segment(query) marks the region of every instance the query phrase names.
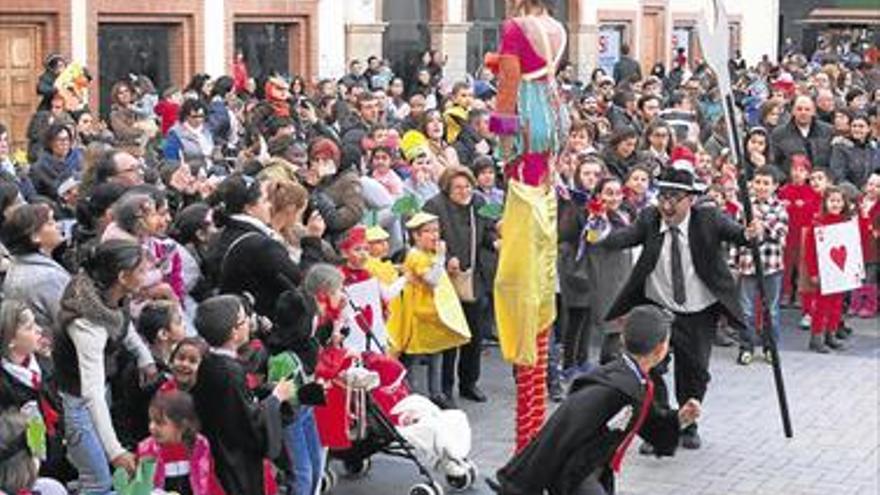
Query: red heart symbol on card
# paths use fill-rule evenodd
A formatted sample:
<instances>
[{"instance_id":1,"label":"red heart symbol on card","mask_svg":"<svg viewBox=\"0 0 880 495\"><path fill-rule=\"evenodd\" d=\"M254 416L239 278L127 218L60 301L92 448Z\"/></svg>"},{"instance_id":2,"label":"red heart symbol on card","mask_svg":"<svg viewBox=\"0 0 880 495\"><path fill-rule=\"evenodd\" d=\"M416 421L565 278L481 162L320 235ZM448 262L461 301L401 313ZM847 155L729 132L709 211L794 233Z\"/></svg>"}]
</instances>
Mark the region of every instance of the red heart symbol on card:
<instances>
[{"instance_id":1,"label":"red heart symbol on card","mask_svg":"<svg viewBox=\"0 0 880 495\"><path fill-rule=\"evenodd\" d=\"M839 245L841 246L832 247L830 250L830 256L833 262L839 267L841 271L845 271L845 264L847 256L847 251L845 245Z\"/></svg>"},{"instance_id":2,"label":"red heart symbol on card","mask_svg":"<svg viewBox=\"0 0 880 495\"><path fill-rule=\"evenodd\" d=\"M361 329L365 333L372 331L373 319L373 315L372 306L367 305L362 308L356 317L356 320Z\"/></svg>"}]
</instances>

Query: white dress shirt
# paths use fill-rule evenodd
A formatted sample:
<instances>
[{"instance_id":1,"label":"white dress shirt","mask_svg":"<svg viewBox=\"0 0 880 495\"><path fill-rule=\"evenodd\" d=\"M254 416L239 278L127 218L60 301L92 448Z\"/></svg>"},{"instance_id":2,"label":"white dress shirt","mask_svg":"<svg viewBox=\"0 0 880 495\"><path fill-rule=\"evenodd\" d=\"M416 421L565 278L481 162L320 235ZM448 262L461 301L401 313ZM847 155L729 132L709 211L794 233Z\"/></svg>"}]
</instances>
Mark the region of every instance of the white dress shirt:
<instances>
[{"instance_id":1,"label":"white dress shirt","mask_svg":"<svg viewBox=\"0 0 880 495\"><path fill-rule=\"evenodd\" d=\"M672 234L667 234L670 228L666 222L661 220L660 233L664 236L660 256L654 269L647 279L645 289L646 297L652 301L676 313L695 313L701 311L715 303L717 299L698 276L694 267L689 239L689 227L691 216L689 211L679 226L679 237L680 253L684 278L686 298L685 304L679 305L674 300L671 267L671 249Z\"/></svg>"}]
</instances>

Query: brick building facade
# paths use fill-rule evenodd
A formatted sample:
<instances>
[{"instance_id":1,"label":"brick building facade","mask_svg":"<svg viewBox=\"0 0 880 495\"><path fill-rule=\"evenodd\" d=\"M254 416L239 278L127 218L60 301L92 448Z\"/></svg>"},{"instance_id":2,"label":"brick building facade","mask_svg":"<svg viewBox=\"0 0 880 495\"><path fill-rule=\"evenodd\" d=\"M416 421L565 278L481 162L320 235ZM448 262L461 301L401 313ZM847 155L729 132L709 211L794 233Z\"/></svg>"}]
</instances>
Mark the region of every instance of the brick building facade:
<instances>
[{"instance_id":1,"label":"brick building facade","mask_svg":"<svg viewBox=\"0 0 880 495\"><path fill-rule=\"evenodd\" d=\"M0 120L11 125L13 140L20 141L29 116L37 102L34 89L45 55L56 52L87 65L98 82L90 95L94 107L106 109L110 84L130 72L148 73L159 85L184 85L195 73L206 72L214 76L229 72L235 51L241 50L256 71L274 71L303 75L308 81L343 75L348 60L376 55L388 58L398 67L409 68L425 49L438 49L448 55L447 74L455 78L477 69L483 52L496 48L499 22L512 10L513 0L1 0L0 5ZM686 47L693 53L697 52L695 27L706 0L555 0L555 16L567 26L569 34L568 56L583 78L597 65L612 63L620 44L631 44L634 56L648 69L655 62L670 63L673 45ZM753 62L765 53L774 56L778 40L779 0L725 0L731 20L731 43Z\"/></svg>"}]
</instances>

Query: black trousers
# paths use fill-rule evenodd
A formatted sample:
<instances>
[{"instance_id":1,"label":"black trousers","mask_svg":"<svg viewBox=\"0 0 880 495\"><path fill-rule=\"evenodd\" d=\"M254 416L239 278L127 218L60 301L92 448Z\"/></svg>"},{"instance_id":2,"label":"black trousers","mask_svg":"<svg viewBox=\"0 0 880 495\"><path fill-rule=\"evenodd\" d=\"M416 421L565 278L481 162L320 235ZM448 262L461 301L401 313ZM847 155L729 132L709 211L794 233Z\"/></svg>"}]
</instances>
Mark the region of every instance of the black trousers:
<instances>
[{"instance_id":1,"label":"black trousers","mask_svg":"<svg viewBox=\"0 0 880 495\"><path fill-rule=\"evenodd\" d=\"M608 467L603 467L598 470L598 472L594 472L581 483L574 492L575 495L614 495L615 491L615 478L613 473Z\"/></svg>"},{"instance_id":2,"label":"black trousers","mask_svg":"<svg viewBox=\"0 0 880 495\"><path fill-rule=\"evenodd\" d=\"M565 312L563 322L562 342L563 346L563 369L568 369L575 366L579 366L587 362L589 358L589 348L592 326L590 323L590 309L587 307L569 307L562 305Z\"/></svg>"},{"instance_id":3,"label":"black trousers","mask_svg":"<svg viewBox=\"0 0 880 495\"><path fill-rule=\"evenodd\" d=\"M488 323L485 317L485 307L489 302L484 296L471 303L461 303L471 334L471 340L465 345L445 351L443 355L442 378L442 387L445 394L451 395L455 384L456 372L458 376L459 388L467 388L475 385L480 378L481 364L482 342L485 331L484 326Z\"/></svg>"},{"instance_id":4,"label":"black trousers","mask_svg":"<svg viewBox=\"0 0 880 495\"><path fill-rule=\"evenodd\" d=\"M710 379L709 362L721 306L717 303L699 312L675 315L672 323L670 347L675 359L674 374L675 396L679 405L684 404L688 399L694 398L702 402L705 396ZM655 385L655 401L660 407L669 408L669 394L662 376L668 371L669 355L663 362L652 370L651 374Z\"/></svg>"}]
</instances>

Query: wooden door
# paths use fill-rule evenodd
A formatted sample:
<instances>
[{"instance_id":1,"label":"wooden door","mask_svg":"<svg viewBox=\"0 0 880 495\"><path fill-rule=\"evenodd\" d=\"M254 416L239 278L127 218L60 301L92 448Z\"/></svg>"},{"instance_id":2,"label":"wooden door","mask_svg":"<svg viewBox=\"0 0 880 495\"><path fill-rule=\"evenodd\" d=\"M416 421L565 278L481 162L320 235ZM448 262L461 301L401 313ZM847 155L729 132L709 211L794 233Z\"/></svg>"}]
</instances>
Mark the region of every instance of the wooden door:
<instances>
[{"instance_id":1,"label":"wooden door","mask_svg":"<svg viewBox=\"0 0 880 495\"><path fill-rule=\"evenodd\" d=\"M40 45L42 38L42 27L38 25L18 24L0 24L0 121L8 127L12 149L26 148L26 132L29 121L39 102L35 87L41 71L42 50Z\"/></svg>"},{"instance_id":2,"label":"wooden door","mask_svg":"<svg viewBox=\"0 0 880 495\"><path fill-rule=\"evenodd\" d=\"M664 20L664 13L662 9L646 8L643 12L641 30L641 44L640 59L643 74L649 74L651 69L656 62L664 60L666 44Z\"/></svg>"}]
</instances>

